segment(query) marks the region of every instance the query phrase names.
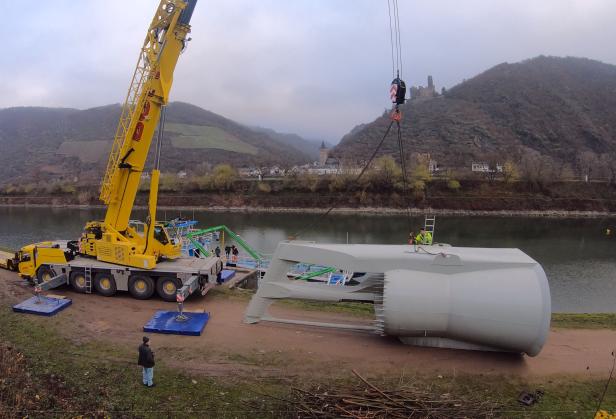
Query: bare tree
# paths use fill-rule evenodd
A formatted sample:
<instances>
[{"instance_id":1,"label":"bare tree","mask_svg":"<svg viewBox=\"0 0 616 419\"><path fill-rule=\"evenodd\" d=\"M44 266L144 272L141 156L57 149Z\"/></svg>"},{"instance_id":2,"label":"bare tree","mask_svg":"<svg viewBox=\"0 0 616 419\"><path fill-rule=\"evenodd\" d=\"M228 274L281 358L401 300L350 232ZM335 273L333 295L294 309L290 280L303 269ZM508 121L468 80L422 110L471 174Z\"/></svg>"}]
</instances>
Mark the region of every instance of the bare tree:
<instances>
[{"instance_id":1,"label":"bare tree","mask_svg":"<svg viewBox=\"0 0 616 419\"><path fill-rule=\"evenodd\" d=\"M612 185L616 184L616 153L604 153L599 156L599 169L602 173L602 175L606 178L608 183Z\"/></svg>"},{"instance_id":2,"label":"bare tree","mask_svg":"<svg viewBox=\"0 0 616 419\"><path fill-rule=\"evenodd\" d=\"M543 164L543 160L538 152L528 150L522 157L520 164L520 174L521 178L527 182L538 183L542 182L544 169Z\"/></svg>"},{"instance_id":3,"label":"bare tree","mask_svg":"<svg viewBox=\"0 0 616 419\"><path fill-rule=\"evenodd\" d=\"M488 166L487 171L483 172L484 177L491 183L495 181L498 177L503 174L498 170L502 160L503 160L499 154L495 153L488 153L483 156L483 160L486 162Z\"/></svg>"},{"instance_id":4,"label":"bare tree","mask_svg":"<svg viewBox=\"0 0 616 419\"><path fill-rule=\"evenodd\" d=\"M370 179L375 187L380 190L390 190L394 187L401 177L401 169L391 155L385 155L378 158L374 161L373 167L370 173Z\"/></svg>"},{"instance_id":5,"label":"bare tree","mask_svg":"<svg viewBox=\"0 0 616 419\"><path fill-rule=\"evenodd\" d=\"M570 163L561 163L563 164L559 165L556 178L562 181L570 181L575 179L576 177L575 171L571 165Z\"/></svg>"},{"instance_id":6,"label":"bare tree","mask_svg":"<svg viewBox=\"0 0 616 419\"><path fill-rule=\"evenodd\" d=\"M504 163L503 168L503 173L502 171L503 178L506 183L510 183L518 179L519 177L519 170L516 164L511 160L508 160Z\"/></svg>"},{"instance_id":7,"label":"bare tree","mask_svg":"<svg viewBox=\"0 0 616 419\"><path fill-rule=\"evenodd\" d=\"M586 151L579 154L576 159L576 166L579 174L582 178L589 181L596 170L599 162L597 155L592 152Z\"/></svg>"}]
</instances>

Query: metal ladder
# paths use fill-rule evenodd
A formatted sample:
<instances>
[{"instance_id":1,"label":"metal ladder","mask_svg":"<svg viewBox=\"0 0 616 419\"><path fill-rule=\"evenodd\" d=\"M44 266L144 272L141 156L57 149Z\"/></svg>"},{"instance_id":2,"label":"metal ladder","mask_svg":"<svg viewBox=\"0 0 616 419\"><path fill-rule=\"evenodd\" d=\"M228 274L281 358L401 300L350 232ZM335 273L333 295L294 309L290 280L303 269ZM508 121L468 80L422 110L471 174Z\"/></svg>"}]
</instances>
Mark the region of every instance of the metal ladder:
<instances>
[{"instance_id":1,"label":"metal ladder","mask_svg":"<svg viewBox=\"0 0 616 419\"><path fill-rule=\"evenodd\" d=\"M424 228L426 231L431 233L433 240L434 240L436 217L435 215L426 215L425 218L424 224Z\"/></svg>"},{"instance_id":2,"label":"metal ladder","mask_svg":"<svg viewBox=\"0 0 616 419\"><path fill-rule=\"evenodd\" d=\"M85 281L86 293L91 293L92 291L92 284L91 267L86 265L84 273Z\"/></svg>"}]
</instances>

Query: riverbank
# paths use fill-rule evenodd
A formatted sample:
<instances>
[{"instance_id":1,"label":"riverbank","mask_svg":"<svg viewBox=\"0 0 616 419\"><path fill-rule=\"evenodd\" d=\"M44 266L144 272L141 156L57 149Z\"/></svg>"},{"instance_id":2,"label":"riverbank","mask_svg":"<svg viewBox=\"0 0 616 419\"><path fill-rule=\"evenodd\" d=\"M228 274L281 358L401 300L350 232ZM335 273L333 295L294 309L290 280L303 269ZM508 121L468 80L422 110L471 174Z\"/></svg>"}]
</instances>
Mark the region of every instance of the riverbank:
<instances>
[{"instance_id":1,"label":"riverbank","mask_svg":"<svg viewBox=\"0 0 616 419\"><path fill-rule=\"evenodd\" d=\"M202 189L189 183L176 185L172 188L162 184L158 199L158 209L223 211L228 212L301 213L322 213L333 207L333 212L343 214L397 215L406 213L410 204L412 215L431 213L439 215L468 215L579 218L592 218L616 216L616 186L605 183L559 182L538 185L519 182L508 183L471 180L462 181L458 189L451 189L446 182L435 180L425 185L423 189L409 191L407 196L396 187L384 188L351 186L341 187L332 180L316 179L314 184L306 185L289 184L283 180L254 181L237 180L224 190ZM0 206L46 206L70 208L99 208L98 187L94 185L82 185L51 191L13 188L0 194ZM138 207L147 206L148 191L142 190L137 195L135 203Z\"/></svg>"},{"instance_id":2,"label":"riverbank","mask_svg":"<svg viewBox=\"0 0 616 419\"><path fill-rule=\"evenodd\" d=\"M204 211L220 213L257 213L273 214L277 213L318 214L324 214L386 216L394 216L410 214L412 216L423 216L427 214L437 215L460 216L514 217L535 218L587 218L591 219L610 218L616 218L616 212L606 211L578 211L556 210L466 210L425 208L411 208L410 210L398 208L378 207L368 207L354 208L346 207L334 208L330 211L326 208L269 207L225 206L158 205L158 211L179 211L189 213L193 211ZM53 203L43 204L26 202L22 203L0 203L0 207L5 208L58 208L90 210L95 209L106 209L104 205L90 204ZM134 209L143 210L147 209L146 205L135 205Z\"/></svg>"}]
</instances>

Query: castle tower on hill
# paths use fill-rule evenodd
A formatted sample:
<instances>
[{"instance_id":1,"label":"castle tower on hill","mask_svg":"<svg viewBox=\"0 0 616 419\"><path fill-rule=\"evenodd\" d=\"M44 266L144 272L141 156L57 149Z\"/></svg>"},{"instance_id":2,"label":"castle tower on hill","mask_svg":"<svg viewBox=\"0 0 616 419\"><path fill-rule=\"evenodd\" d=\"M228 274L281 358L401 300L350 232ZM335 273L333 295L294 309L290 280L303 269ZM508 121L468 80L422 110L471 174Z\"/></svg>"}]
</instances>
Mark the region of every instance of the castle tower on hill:
<instances>
[{"instance_id":1,"label":"castle tower on hill","mask_svg":"<svg viewBox=\"0 0 616 419\"><path fill-rule=\"evenodd\" d=\"M434 85L433 79L431 75L429 75L427 81L428 83L428 87L420 86L412 86L410 90L411 95L411 99L422 99L433 98L438 96L436 89Z\"/></svg>"},{"instance_id":2,"label":"castle tower on hill","mask_svg":"<svg viewBox=\"0 0 616 419\"><path fill-rule=\"evenodd\" d=\"M324 142L325 141L323 141L319 149L319 164L320 166L324 166L327 161L329 152L329 148L327 148Z\"/></svg>"}]
</instances>

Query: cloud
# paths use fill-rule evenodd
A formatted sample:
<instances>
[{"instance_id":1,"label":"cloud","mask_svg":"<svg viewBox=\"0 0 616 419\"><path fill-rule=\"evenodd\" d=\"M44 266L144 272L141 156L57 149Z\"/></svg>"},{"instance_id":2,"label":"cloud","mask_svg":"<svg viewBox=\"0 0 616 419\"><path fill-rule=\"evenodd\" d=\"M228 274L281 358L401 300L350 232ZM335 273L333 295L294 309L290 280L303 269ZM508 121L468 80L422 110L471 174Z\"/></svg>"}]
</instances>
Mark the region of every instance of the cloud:
<instances>
[{"instance_id":1,"label":"cloud","mask_svg":"<svg viewBox=\"0 0 616 419\"><path fill-rule=\"evenodd\" d=\"M200 0L193 16L192 42L177 66L172 99L190 102L238 121L335 141L355 125L376 118L388 105L388 87L392 74L386 0L259 0ZM154 0L81 0L46 0L24 10L24 2L3 2L4 24L0 28L5 50L0 68L0 107L26 105L86 108L123 100L145 31L158 2ZM609 43L616 38L616 27L611 20L616 14L616 2L609 0L464 0L438 0L432 1L400 0L403 55L403 75L409 84L425 84L427 75L432 74L438 87L454 85L500 62L514 62L541 54L583 56L616 64L616 52Z\"/></svg>"}]
</instances>

